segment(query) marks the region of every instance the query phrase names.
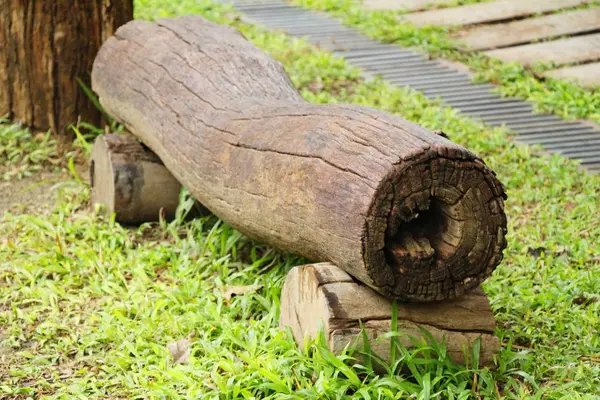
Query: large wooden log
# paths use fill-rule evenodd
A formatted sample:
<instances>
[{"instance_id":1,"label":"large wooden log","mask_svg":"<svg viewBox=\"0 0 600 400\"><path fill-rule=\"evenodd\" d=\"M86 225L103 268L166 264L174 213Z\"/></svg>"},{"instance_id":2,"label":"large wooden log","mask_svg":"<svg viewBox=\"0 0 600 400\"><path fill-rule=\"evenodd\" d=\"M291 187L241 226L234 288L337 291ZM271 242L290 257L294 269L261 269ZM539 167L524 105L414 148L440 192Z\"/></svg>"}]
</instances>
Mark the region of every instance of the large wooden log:
<instances>
[{"instance_id":1,"label":"large wooden log","mask_svg":"<svg viewBox=\"0 0 600 400\"><path fill-rule=\"evenodd\" d=\"M346 105L312 105L303 100L280 64L251 44L236 30L193 16L148 22L134 21L123 26L101 49L93 65L92 84L106 110L153 150L181 183L209 210L247 235L316 261L331 261L361 281L385 295L407 301L429 301L454 298L479 285L500 262L505 244L506 220L503 208L504 189L493 173L476 155L444 138L399 117L370 108Z\"/></svg>"},{"instance_id":2,"label":"large wooden log","mask_svg":"<svg viewBox=\"0 0 600 400\"><path fill-rule=\"evenodd\" d=\"M457 299L436 303L397 303L397 326L392 326L392 302L371 289L357 282L341 269L330 263L296 266L288 274L281 296L280 327L290 327L296 343L303 347L305 336L315 338L323 330L329 349L335 353L340 353L349 345L364 349L364 329L373 352L386 361L390 361L390 341L388 332L396 331L398 342L408 349L415 346L414 341L431 344L422 329L430 333L437 342L445 344L448 356L458 363L473 363L472 352L475 342L479 338L479 365L492 365L494 355L499 349L499 339L494 335L495 321L487 298L481 289L470 292Z\"/></svg>"}]
</instances>

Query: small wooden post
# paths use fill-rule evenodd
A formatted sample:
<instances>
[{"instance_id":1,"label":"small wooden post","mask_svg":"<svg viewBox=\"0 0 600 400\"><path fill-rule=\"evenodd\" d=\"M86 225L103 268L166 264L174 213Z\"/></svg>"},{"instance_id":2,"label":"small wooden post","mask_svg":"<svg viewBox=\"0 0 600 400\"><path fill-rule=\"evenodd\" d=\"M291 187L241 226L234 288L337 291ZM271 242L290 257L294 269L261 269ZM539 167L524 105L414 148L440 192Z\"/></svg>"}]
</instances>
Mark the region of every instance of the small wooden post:
<instances>
[{"instance_id":1,"label":"small wooden post","mask_svg":"<svg viewBox=\"0 0 600 400\"><path fill-rule=\"evenodd\" d=\"M93 149L90 170L92 193L91 198L93 206L102 205L108 214L116 213L116 218L120 223L136 224L158 220L161 209L165 219L173 219L178 204L181 185L165 167L156 155L141 145L134 136L126 135L109 134L100 136L96 139Z\"/></svg>"},{"instance_id":2,"label":"small wooden post","mask_svg":"<svg viewBox=\"0 0 600 400\"><path fill-rule=\"evenodd\" d=\"M329 350L339 354L348 344L362 346L361 322L369 338L372 350L383 359L389 360L390 341L380 337L392 329L392 301L382 296L372 289L356 281L341 269L330 263L320 263L296 267L289 272L281 296L280 324L282 328L289 326L297 343L302 347L305 335L315 338L322 326L328 342ZM406 347L414 347L411 337L424 340L423 333L420 328L424 328L439 342L445 342L449 356L457 363L473 362L465 359L465 348L470 357L470 347L478 337L480 341L480 366L493 364L493 357L499 348L499 340L494 335L495 322L487 297L480 288L457 299L430 303L397 303L398 315L398 331L404 334L399 337L400 343Z\"/></svg>"}]
</instances>

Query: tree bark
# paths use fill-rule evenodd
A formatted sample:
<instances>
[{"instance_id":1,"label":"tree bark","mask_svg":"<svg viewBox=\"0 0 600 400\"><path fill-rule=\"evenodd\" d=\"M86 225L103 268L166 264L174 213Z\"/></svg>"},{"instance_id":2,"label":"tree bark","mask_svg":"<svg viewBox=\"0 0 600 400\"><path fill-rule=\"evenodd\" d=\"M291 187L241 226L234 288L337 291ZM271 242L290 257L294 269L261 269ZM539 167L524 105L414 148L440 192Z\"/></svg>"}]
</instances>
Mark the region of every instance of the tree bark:
<instances>
[{"instance_id":1,"label":"tree bark","mask_svg":"<svg viewBox=\"0 0 600 400\"><path fill-rule=\"evenodd\" d=\"M95 56L103 41L114 33L117 28L133 18L133 0L0 0L0 99L0 116L7 115L36 130L51 130L61 133L65 131L69 124L77 122L78 118L93 124L99 124L101 114L86 96L77 81L78 77L89 86L91 69Z\"/></svg>"},{"instance_id":2,"label":"tree bark","mask_svg":"<svg viewBox=\"0 0 600 400\"><path fill-rule=\"evenodd\" d=\"M103 45L93 67L92 82L104 108L156 153L172 173L210 211L249 236L316 261L330 261L384 295L408 301L429 301L454 298L479 285L500 262L505 244L506 220L503 208L504 189L491 170L476 155L444 138L402 118L373 109L347 105L312 105L302 99L280 64L244 39L238 31L193 16L149 22L135 21L128 23Z\"/></svg>"},{"instance_id":3,"label":"tree bark","mask_svg":"<svg viewBox=\"0 0 600 400\"><path fill-rule=\"evenodd\" d=\"M330 263L297 266L289 272L281 295L280 324L282 328L289 327L297 343L302 347L306 335L314 339L322 328L329 349L335 353L340 353L349 345L364 349L362 327L368 338L371 349L384 360L390 363L390 341L388 333L394 331L398 333L397 340L403 346L408 348L416 346L412 339L430 343L430 339L425 336L422 329L430 333L436 342L445 344L448 356L458 363L473 363L471 350L479 338L479 365L489 365L493 364L493 357L500 347L498 338L494 336L495 322L487 297L480 288L456 299L439 303L397 303L397 326L392 323L392 302L369 288L353 280L347 273Z\"/></svg>"}]
</instances>

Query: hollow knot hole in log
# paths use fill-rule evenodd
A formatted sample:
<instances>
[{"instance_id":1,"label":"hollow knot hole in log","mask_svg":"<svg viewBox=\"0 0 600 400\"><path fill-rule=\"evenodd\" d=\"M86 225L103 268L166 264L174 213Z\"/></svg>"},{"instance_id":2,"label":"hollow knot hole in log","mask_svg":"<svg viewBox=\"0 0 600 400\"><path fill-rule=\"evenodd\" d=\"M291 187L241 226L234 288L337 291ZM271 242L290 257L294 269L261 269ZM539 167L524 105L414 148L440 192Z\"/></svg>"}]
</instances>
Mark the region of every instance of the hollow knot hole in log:
<instances>
[{"instance_id":1,"label":"hollow knot hole in log","mask_svg":"<svg viewBox=\"0 0 600 400\"><path fill-rule=\"evenodd\" d=\"M388 294L394 297L409 300L431 301L457 297L481 283L501 260L505 246L506 218L503 212L504 189L489 168L478 158L465 159L440 156L435 147L417 157L422 159L406 162L390 175L387 183L381 186L376 215L385 214L384 209L388 209L386 218L376 218L367 228L366 240L371 241L366 246L367 264L375 265L383 258L395 277L395 285ZM383 252L377 239L384 230Z\"/></svg>"}]
</instances>

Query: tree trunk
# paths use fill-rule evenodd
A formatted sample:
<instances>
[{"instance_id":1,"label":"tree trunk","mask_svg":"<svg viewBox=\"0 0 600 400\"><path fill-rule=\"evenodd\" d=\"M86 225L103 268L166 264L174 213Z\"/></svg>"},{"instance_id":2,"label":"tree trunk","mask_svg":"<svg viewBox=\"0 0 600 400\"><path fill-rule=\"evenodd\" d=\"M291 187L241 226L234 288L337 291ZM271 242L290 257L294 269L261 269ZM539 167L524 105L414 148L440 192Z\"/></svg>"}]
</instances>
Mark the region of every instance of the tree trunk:
<instances>
[{"instance_id":1,"label":"tree trunk","mask_svg":"<svg viewBox=\"0 0 600 400\"><path fill-rule=\"evenodd\" d=\"M84 121L95 124L100 124L100 113L81 89L78 78L89 86L91 69L95 56L103 41L114 33L117 28L133 18L133 0L0 0L0 116L7 115L36 130L51 130L61 133L65 131L69 124L77 122L79 117Z\"/></svg>"},{"instance_id":2,"label":"tree trunk","mask_svg":"<svg viewBox=\"0 0 600 400\"><path fill-rule=\"evenodd\" d=\"M458 363L472 363L470 348L479 340L479 365L489 365L493 364L493 357L500 347L498 338L494 336L495 322L487 297L481 289L470 292L458 299L437 303L418 304L412 303L397 303L397 325L392 326L392 302L369 288L354 281L348 274L330 263L297 266L289 272L281 295L280 327L289 327L297 343L302 346L306 335L315 339L322 327L330 351L340 353L349 345L357 345L359 350L364 347L362 327L368 338L371 349L384 360L390 363L390 341L388 332L398 332L397 341L405 347L414 347L413 337L419 341L431 342L421 330L426 329L438 343L445 342L448 356Z\"/></svg>"},{"instance_id":3,"label":"tree trunk","mask_svg":"<svg viewBox=\"0 0 600 400\"><path fill-rule=\"evenodd\" d=\"M347 105L315 105L304 102L280 64L251 44L237 31L194 16L150 22L134 21L121 28L101 49L93 67L92 82L104 108L157 154L174 176L210 211L249 236L316 261L330 261L384 295L408 301L430 301L456 297L478 286L500 262L505 245L506 221L503 209L504 189L493 173L475 154L405 119L373 109Z\"/></svg>"}]
</instances>

